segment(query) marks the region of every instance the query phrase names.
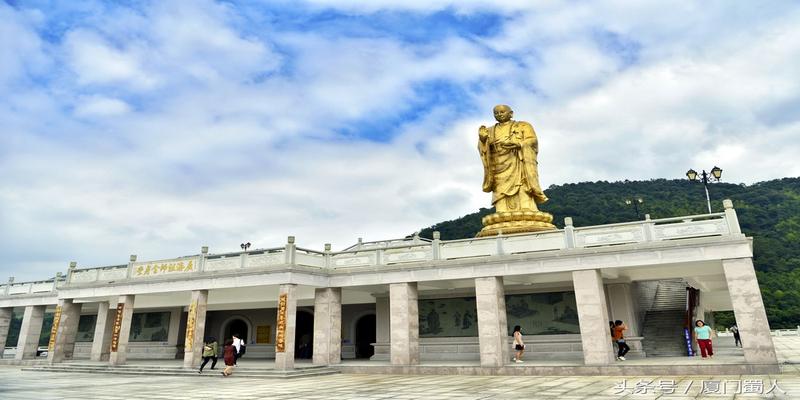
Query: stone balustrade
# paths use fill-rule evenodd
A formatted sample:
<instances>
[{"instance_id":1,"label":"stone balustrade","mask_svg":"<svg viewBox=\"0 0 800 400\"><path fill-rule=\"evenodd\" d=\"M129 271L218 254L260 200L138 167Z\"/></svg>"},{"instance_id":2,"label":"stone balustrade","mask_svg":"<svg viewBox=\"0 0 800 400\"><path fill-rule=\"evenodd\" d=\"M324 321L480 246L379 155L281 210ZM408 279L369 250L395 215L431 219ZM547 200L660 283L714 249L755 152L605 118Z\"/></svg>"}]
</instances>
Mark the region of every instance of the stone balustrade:
<instances>
[{"instance_id":1,"label":"stone balustrade","mask_svg":"<svg viewBox=\"0 0 800 400\"><path fill-rule=\"evenodd\" d=\"M75 286L105 284L123 281L145 281L195 277L241 270L284 270L291 267L342 271L373 266L424 263L434 263L438 261L587 248L664 241L671 241L716 236L742 236L731 201L725 200L725 212L669 218L574 228L571 218L565 218L565 228L542 232L445 241L435 232L433 241L418 237L372 242L361 242L342 251L331 251L328 244L324 252L296 247L291 236L286 246L209 255L205 246L200 254L153 261L136 261L136 255L125 265L78 269L72 264L65 279L15 283L11 281L0 286L0 297L45 292L55 292L58 285Z\"/></svg>"}]
</instances>

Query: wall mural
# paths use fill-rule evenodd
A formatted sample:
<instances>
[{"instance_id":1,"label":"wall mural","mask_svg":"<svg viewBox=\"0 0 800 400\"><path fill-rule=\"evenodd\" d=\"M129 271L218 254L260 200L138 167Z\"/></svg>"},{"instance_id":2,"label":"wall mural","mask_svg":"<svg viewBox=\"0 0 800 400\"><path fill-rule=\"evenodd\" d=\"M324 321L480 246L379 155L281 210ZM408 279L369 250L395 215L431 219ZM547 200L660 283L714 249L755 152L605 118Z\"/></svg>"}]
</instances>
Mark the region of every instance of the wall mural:
<instances>
[{"instance_id":1,"label":"wall mural","mask_svg":"<svg viewBox=\"0 0 800 400\"><path fill-rule=\"evenodd\" d=\"M478 335L476 308L476 301L474 296L469 298L457 298L422 300L419 301L419 315L420 337L466 337Z\"/></svg>"},{"instance_id":2,"label":"wall mural","mask_svg":"<svg viewBox=\"0 0 800 400\"><path fill-rule=\"evenodd\" d=\"M167 341L170 317L170 312L150 312L146 313L134 313L132 317L130 336L129 340L132 342L152 342Z\"/></svg>"},{"instance_id":3,"label":"wall mural","mask_svg":"<svg viewBox=\"0 0 800 400\"><path fill-rule=\"evenodd\" d=\"M555 292L553 293L520 294L506 295L506 307L509 336L515 325L520 325L524 335L566 334L580 334L574 292ZM475 297L465 297L463 298L428 299L419 300L419 315L420 337L473 337L478 336L476 301Z\"/></svg>"},{"instance_id":4,"label":"wall mural","mask_svg":"<svg viewBox=\"0 0 800 400\"><path fill-rule=\"evenodd\" d=\"M76 342L92 342L94 337L95 328L97 315L81 315L79 319L78 328L76 338Z\"/></svg>"}]
</instances>

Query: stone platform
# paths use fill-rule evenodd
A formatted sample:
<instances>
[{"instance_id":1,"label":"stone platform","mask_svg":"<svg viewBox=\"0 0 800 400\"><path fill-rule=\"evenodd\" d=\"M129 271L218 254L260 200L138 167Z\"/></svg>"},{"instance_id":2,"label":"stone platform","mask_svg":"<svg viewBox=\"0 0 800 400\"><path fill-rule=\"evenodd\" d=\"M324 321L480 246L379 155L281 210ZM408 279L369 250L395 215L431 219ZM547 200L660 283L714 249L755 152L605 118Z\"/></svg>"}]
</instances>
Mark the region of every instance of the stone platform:
<instances>
[{"instance_id":1,"label":"stone platform","mask_svg":"<svg viewBox=\"0 0 800 400\"><path fill-rule=\"evenodd\" d=\"M111 366L107 363L91 362L77 362L48 365L29 366L21 369L24 371L74 373L110 374L121 375L172 376L202 376L219 378L224 365L220 359L214 370L210 369L210 362L200 375L197 368L182 368L182 362L172 360L168 362L158 362L158 359L153 361L134 364ZM255 362L247 364L243 363L238 367L234 367L233 376L248 378L295 378L328 375L340 373L337 369L324 366L305 365L291 370L277 370L266 364L258 366Z\"/></svg>"}]
</instances>

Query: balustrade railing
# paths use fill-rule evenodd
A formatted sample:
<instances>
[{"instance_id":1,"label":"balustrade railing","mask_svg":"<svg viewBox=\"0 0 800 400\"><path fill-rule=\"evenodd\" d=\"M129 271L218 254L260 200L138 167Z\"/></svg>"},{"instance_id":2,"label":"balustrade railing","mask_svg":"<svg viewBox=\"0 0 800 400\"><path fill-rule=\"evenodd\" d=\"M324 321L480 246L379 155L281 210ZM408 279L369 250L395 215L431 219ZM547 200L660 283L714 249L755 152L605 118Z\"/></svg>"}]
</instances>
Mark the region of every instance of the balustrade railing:
<instances>
[{"instance_id":1,"label":"balustrade railing","mask_svg":"<svg viewBox=\"0 0 800 400\"><path fill-rule=\"evenodd\" d=\"M200 254L170 259L137 262L135 256L125 265L78 269L72 264L65 279L18 283L11 282L0 285L0 296L48 292L61 285L77 285L202 276L242 270L277 269L293 266L325 270L330 269L340 270L452 260L622 245L636 243L670 241L712 236L741 235L738 220L730 202L725 200L725 212L594 226L574 227L571 218L566 218L564 229L524 234L442 241L436 231L432 240L417 237L364 243L359 240L358 244L342 251L330 251L330 245L326 245L324 251L296 247L291 236L285 246L209 255L205 246Z\"/></svg>"}]
</instances>

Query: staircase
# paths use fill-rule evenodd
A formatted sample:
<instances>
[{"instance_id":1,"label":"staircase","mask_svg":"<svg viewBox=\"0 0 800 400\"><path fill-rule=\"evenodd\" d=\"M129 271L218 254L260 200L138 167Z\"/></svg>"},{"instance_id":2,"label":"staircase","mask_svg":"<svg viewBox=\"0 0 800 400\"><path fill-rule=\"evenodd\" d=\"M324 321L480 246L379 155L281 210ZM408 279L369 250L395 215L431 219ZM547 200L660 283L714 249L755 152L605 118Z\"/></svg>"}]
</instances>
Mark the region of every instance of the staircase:
<instances>
[{"instance_id":1,"label":"staircase","mask_svg":"<svg viewBox=\"0 0 800 400\"><path fill-rule=\"evenodd\" d=\"M645 314L642 333L643 338L643 348L648 357L653 356L683 356L687 354L684 331L686 300L686 283L681 279L676 280L665 280L659 281L653 302Z\"/></svg>"},{"instance_id":2,"label":"staircase","mask_svg":"<svg viewBox=\"0 0 800 400\"><path fill-rule=\"evenodd\" d=\"M92 373L157 376L194 376L219 378L222 369L218 366L214 371L206 368L202 374L198 374L197 369L187 369L177 366L126 365L114 366L99 364L64 363L50 365L26 367L21 370L26 371L82 373ZM338 370L324 366L309 366L291 370L283 371L267 368L241 367L234 369L232 377L251 378L292 378L338 374Z\"/></svg>"}]
</instances>

